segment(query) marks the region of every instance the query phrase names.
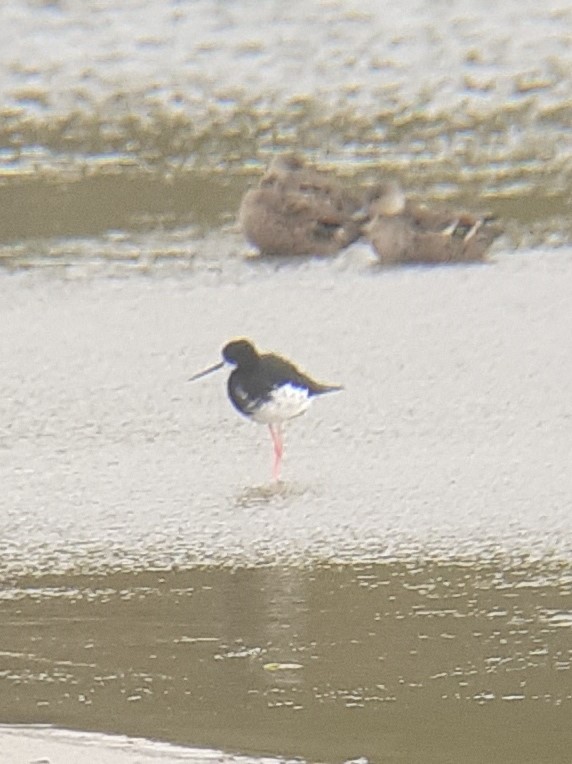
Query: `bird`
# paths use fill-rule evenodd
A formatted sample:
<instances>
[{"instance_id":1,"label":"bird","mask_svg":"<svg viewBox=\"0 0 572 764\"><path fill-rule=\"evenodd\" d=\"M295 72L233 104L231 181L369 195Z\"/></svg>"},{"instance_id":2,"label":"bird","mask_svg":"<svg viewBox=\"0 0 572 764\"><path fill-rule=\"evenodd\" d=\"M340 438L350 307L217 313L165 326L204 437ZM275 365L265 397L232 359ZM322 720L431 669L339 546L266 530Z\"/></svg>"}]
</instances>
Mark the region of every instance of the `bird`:
<instances>
[{"instance_id":1,"label":"bird","mask_svg":"<svg viewBox=\"0 0 572 764\"><path fill-rule=\"evenodd\" d=\"M189 381L194 381L222 368L227 364L235 367L228 378L227 389L231 403L238 412L256 423L268 425L273 445L274 457L272 475L274 481L280 480L284 444L282 426L284 422L306 413L314 397L344 389L341 385L320 383L301 371L290 361L276 353L260 353L252 342L245 337L229 341L222 349L222 361L190 377Z\"/></svg>"},{"instance_id":2,"label":"bird","mask_svg":"<svg viewBox=\"0 0 572 764\"><path fill-rule=\"evenodd\" d=\"M355 216L361 205L361 199L343 188L336 177L331 174L306 165L301 157L293 154L284 154L274 158L261 179L258 186L246 192L242 199L238 216L240 226L247 240L264 255L330 255L336 253L360 237L361 223Z\"/></svg>"},{"instance_id":3,"label":"bird","mask_svg":"<svg viewBox=\"0 0 572 764\"><path fill-rule=\"evenodd\" d=\"M399 184L394 181L386 181L370 194L369 218L363 228L363 232L384 264L412 263L451 263L477 261L483 260L491 244L502 232L494 223L494 217L488 215L480 216L467 212L431 209L408 201Z\"/></svg>"}]
</instances>

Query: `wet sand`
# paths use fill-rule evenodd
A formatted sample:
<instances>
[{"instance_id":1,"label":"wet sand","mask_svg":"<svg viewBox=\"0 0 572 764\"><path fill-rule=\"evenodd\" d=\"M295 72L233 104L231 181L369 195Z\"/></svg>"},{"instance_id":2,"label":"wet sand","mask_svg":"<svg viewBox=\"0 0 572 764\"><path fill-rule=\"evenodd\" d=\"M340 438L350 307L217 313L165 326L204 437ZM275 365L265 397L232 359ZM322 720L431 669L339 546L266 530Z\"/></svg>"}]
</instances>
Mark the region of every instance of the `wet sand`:
<instances>
[{"instance_id":1,"label":"wet sand","mask_svg":"<svg viewBox=\"0 0 572 764\"><path fill-rule=\"evenodd\" d=\"M383 270L359 261L365 249L360 245L336 259L284 265L230 262L219 271L183 277L76 280L31 273L0 278L2 313L12 329L0 338L4 389L0 454L4 473L2 570L56 570L85 564L143 566L154 562L259 561L296 556L343 558L347 554L406 554L420 546L426 552L470 554L491 546L506 550L569 553L569 405L562 386L571 371L566 347L572 320L567 301L572 277L570 250L499 255L493 264L469 267ZM224 373L189 385L190 374L217 360L224 341L244 334L264 348L280 351L320 378L345 384L344 393L316 402L309 413L288 427L283 489L268 492L271 449L267 431L238 417L227 401Z\"/></svg>"}]
</instances>

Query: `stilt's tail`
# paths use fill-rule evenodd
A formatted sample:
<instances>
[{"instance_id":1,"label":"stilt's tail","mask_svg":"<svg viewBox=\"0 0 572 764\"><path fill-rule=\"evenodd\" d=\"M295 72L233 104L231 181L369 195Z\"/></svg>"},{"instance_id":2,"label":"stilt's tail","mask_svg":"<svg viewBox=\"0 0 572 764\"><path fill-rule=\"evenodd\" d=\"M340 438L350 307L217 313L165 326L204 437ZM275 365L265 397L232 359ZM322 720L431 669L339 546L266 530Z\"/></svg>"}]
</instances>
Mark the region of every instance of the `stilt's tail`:
<instances>
[{"instance_id":1,"label":"stilt's tail","mask_svg":"<svg viewBox=\"0 0 572 764\"><path fill-rule=\"evenodd\" d=\"M308 388L310 395L319 395L343 390L345 386L339 385L332 385L317 383L314 382L312 386Z\"/></svg>"}]
</instances>

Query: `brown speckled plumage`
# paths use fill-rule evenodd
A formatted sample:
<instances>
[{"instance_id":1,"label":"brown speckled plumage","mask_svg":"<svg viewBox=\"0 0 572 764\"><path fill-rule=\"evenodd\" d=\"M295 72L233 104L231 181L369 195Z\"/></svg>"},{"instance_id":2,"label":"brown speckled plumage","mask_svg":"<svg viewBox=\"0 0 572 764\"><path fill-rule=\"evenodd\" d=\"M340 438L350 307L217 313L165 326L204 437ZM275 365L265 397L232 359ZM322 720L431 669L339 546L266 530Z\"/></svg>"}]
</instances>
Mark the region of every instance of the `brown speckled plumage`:
<instances>
[{"instance_id":1,"label":"brown speckled plumage","mask_svg":"<svg viewBox=\"0 0 572 764\"><path fill-rule=\"evenodd\" d=\"M248 241L264 254L289 255L330 255L349 245L360 236L361 226L356 214L360 206L360 200L343 188L336 178L330 174L305 165L302 159L291 155L275 157L257 187L246 192L242 200L239 213L239 222Z\"/></svg>"},{"instance_id":2,"label":"brown speckled plumage","mask_svg":"<svg viewBox=\"0 0 572 764\"><path fill-rule=\"evenodd\" d=\"M364 225L363 232L372 245L382 263L386 264L415 263L452 263L482 261L494 239L502 233L491 217L474 215L470 213L447 210L433 210L408 202L397 183L389 182L380 186L370 205L369 221Z\"/></svg>"}]
</instances>

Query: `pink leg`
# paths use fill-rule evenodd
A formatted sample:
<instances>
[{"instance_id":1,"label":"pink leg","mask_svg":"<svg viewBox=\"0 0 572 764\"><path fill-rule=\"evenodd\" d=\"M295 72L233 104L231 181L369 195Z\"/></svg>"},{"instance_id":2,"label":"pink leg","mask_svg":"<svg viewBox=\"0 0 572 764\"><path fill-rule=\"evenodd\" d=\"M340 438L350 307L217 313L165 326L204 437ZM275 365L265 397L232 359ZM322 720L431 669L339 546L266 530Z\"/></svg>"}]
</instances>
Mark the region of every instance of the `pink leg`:
<instances>
[{"instance_id":1,"label":"pink leg","mask_svg":"<svg viewBox=\"0 0 572 764\"><path fill-rule=\"evenodd\" d=\"M269 424L269 428L273 443L274 449L273 480L278 481L280 478L282 457L283 453L283 444L282 431L280 425L275 425Z\"/></svg>"}]
</instances>

